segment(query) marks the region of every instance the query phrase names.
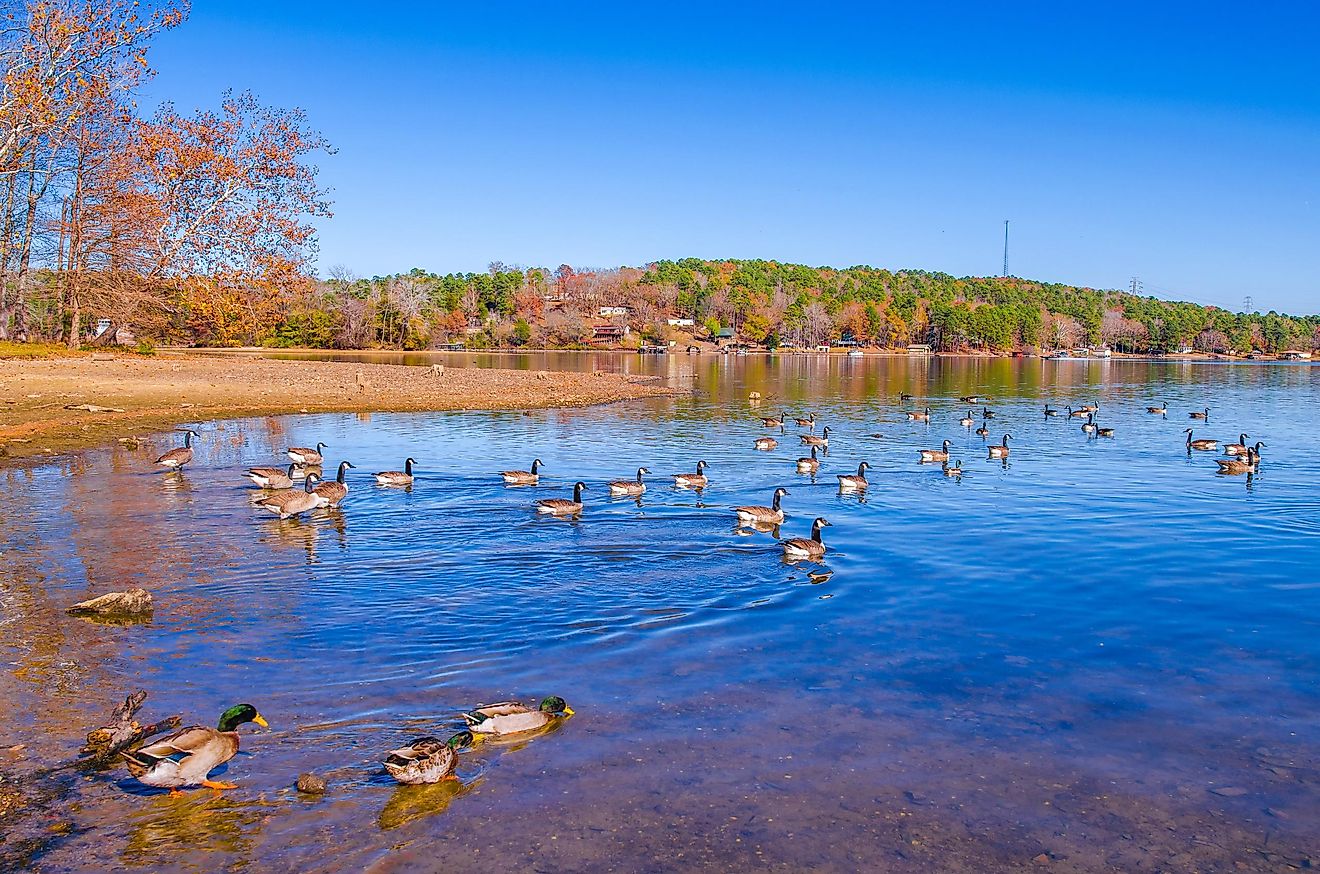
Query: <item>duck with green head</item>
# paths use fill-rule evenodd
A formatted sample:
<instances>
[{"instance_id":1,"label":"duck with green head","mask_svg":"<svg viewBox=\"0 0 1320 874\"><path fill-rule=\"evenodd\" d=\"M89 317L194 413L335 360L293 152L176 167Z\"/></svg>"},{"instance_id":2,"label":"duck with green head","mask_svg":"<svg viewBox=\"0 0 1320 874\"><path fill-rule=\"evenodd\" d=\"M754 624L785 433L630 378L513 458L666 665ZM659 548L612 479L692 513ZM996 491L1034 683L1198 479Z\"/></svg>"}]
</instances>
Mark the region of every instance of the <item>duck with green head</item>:
<instances>
[{"instance_id":1,"label":"duck with green head","mask_svg":"<svg viewBox=\"0 0 1320 874\"><path fill-rule=\"evenodd\" d=\"M458 760L457 751L461 748L470 747L477 742L471 731L460 731L445 741L429 736L416 739L407 746L391 751L383 763L384 767L399 783L408 785L433 784L445 780L459 780L454 773Z\"/></svg>"},{"instance_id":2,"label":"duck with green head","mask_svg":"<svg viewBox=\"0 0 1320 874\"><path fill-rule=\"evenodd\" d=\"M184 728L164 738L134 751L121 753L132 776L145 785L173 790L183 787L202 786L219 790L236 788L236 784L207 780L210 772L233 758L239 749L238 725L251 722L268 729L268 723L251 704L237 704L222 713L216 728L197 725Z\"/></svg>"},{"instance_id":3,"label":"duck with green head","mask_svg":"<svg viewBox=\"0 0 1320 874\"><path fill-rule=\"evenodd\" d=\"M550 696L542 699L535 709L517 702L503 702L479 707L462 715L473 733L501 737L535 731L572 716L574 712L560 696Z\"/></svg>"}]
</instances>

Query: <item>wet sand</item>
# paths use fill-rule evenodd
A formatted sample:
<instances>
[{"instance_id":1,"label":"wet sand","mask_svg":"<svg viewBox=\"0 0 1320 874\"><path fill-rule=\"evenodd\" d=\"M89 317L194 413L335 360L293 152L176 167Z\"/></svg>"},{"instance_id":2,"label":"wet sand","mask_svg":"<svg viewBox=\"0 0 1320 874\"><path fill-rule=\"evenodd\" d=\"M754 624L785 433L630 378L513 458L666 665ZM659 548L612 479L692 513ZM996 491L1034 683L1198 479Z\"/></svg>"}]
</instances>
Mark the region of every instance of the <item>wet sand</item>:
<instances>
[{"instance_id":1,"label":"wet sand","mask_svg":"<svg viewBox=\"0 0 1320 874\"><path fill-rule=\"evenodd\" d=\"M116 356L108 360L100 356L0 361L0 465L24 459L42 459L123 439L132 439L183 423L249 416L325 412L394 412L578 407L675 393L654 378L603 373L539 372L478 368L443 369L360 363L268 360L258 357L169 355L156 357Z\"/></svg>"}]
</instances>

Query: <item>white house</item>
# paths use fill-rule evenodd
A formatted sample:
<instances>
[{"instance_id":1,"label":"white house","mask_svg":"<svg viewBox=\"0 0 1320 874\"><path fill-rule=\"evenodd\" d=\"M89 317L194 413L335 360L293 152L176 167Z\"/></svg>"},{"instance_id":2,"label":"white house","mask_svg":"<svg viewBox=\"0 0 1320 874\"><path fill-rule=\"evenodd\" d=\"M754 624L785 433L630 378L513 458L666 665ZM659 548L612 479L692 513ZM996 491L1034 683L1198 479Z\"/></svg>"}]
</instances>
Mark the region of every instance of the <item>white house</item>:
<instances>
[{"instance_id":1,"label":"white house","mask_svg":"<svg viewBox=\"0 0 1320 874\"><path fill-rule=\"evenodd\" d=\"M675 327L695 327L695 321L691 318L669 318L667 321L668 326Z\"/></svg>"},{"instance_id":2,"label":"white house","mask_svg":"<svg viewBox=\"0 0 1320 874\"><path fill-rule=\"evenodd\" d=\"M603 306L599 308L599 317L606 317L627 316L629 310L625 307L615 306Z\"/></svg>"}]
</instances>

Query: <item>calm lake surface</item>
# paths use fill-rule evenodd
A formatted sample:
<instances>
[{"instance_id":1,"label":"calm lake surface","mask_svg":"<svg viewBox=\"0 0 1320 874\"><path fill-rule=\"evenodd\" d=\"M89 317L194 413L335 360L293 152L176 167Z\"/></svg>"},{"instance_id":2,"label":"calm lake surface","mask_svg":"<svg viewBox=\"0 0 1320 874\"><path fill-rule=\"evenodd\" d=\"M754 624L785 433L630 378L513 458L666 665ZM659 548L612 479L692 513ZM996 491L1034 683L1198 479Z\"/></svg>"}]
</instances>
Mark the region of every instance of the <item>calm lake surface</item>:
<instances>
[{"instance_id":1,"label":"calm lake surface","mask_svg":"<svg viewBox=\"0 0 1320 874\"><path fill-rule=\"evenodd\" d=\"M67 760L123 694L148 689L144 722L173 713L210 725L228 705L249 700L271 721L270 731L244 726L243 751L220 776L241 788L173 797L137 786L123 770L50 778L59 790L49 809L10 832L0 851L36 870L435 870L462 867L572 871L708 868L790 870L1281 870L1320 865L1320 381L1313 367L1175 363L556 355L441 356L455 366L591 367L664 374L691 396L562 412L326 415L198 424L197 458L181 477L157 473L151 462L178 434L33 470L0 470L0 592L5 712L0 769L17 773ZM448 732L457 712L489 700L563 695L578 713L558 730L521 745L483 745L461 759L463 786L397 787L378 766L384 753L419 735ZM250 509L242 470L319 440L356 465L343 508L284 523ZM781 537L806 536L816 515L830 519L824 564L784 563L773 533L736 532L730 506L767 502L777 485L789 489ZM753 451L761 417L783 409L832 425L830 448L816 479L795 473L799 430L791 425L774 452ZM157 608L150 624L112 627L65 616L68 603L134 585L153 591ZM1235 441L1242 430L1267 444L1256 476L1217 476L1212 453L1185 450L1188 424L1201 436ZM991 441L1011 432L1009 461L987 460L986 441L957 424L971 393L989 396ZM1115 439L1087 439L1077 419L1043 417L1044 405L1096 403ZM538 518L533 500L568 495L577 478L590 485L580 520ZM641 464L656 472L643 499L609 498L604 482L632 476ZM967 474L957 481L916 456L947 437ZM419 462L412 491L375 487L370 472L398 468L409 454ZM496 472L528 466L535 455L545 462L540 487L504 487ZM665 475L686 471L704 458L712 484L701 494L673 488ZM834 475L872 464L866 497L840 495ZM311 800L291 788L305 770L328 778L329 794ZM930 425L906 421L903 408L931 404ZM1210 423L1191 423L1187 412L1209 406ZM1167 400L1167 420L1143 408Z\"/></svg>"}]
</instances>

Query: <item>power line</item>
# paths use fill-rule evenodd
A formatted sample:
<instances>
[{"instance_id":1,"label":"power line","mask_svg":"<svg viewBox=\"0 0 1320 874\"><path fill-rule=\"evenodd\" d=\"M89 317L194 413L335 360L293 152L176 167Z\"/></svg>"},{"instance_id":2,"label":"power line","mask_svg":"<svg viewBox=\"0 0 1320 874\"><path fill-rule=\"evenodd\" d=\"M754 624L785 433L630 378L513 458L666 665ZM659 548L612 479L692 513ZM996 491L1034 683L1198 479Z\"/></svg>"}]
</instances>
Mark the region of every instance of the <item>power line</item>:
<instances>
[{"instance_id":1,"label":"power line","mask_svg":"<svg viewBox=\"0 0 1320 874\"><path fill-rule=\"evenodd\" d=\"M1003 258L1002 277L1008 277L1008 254L1009 232L1009 220L1004 220L1004 243Z\"/></svg>"}]
</instances>

